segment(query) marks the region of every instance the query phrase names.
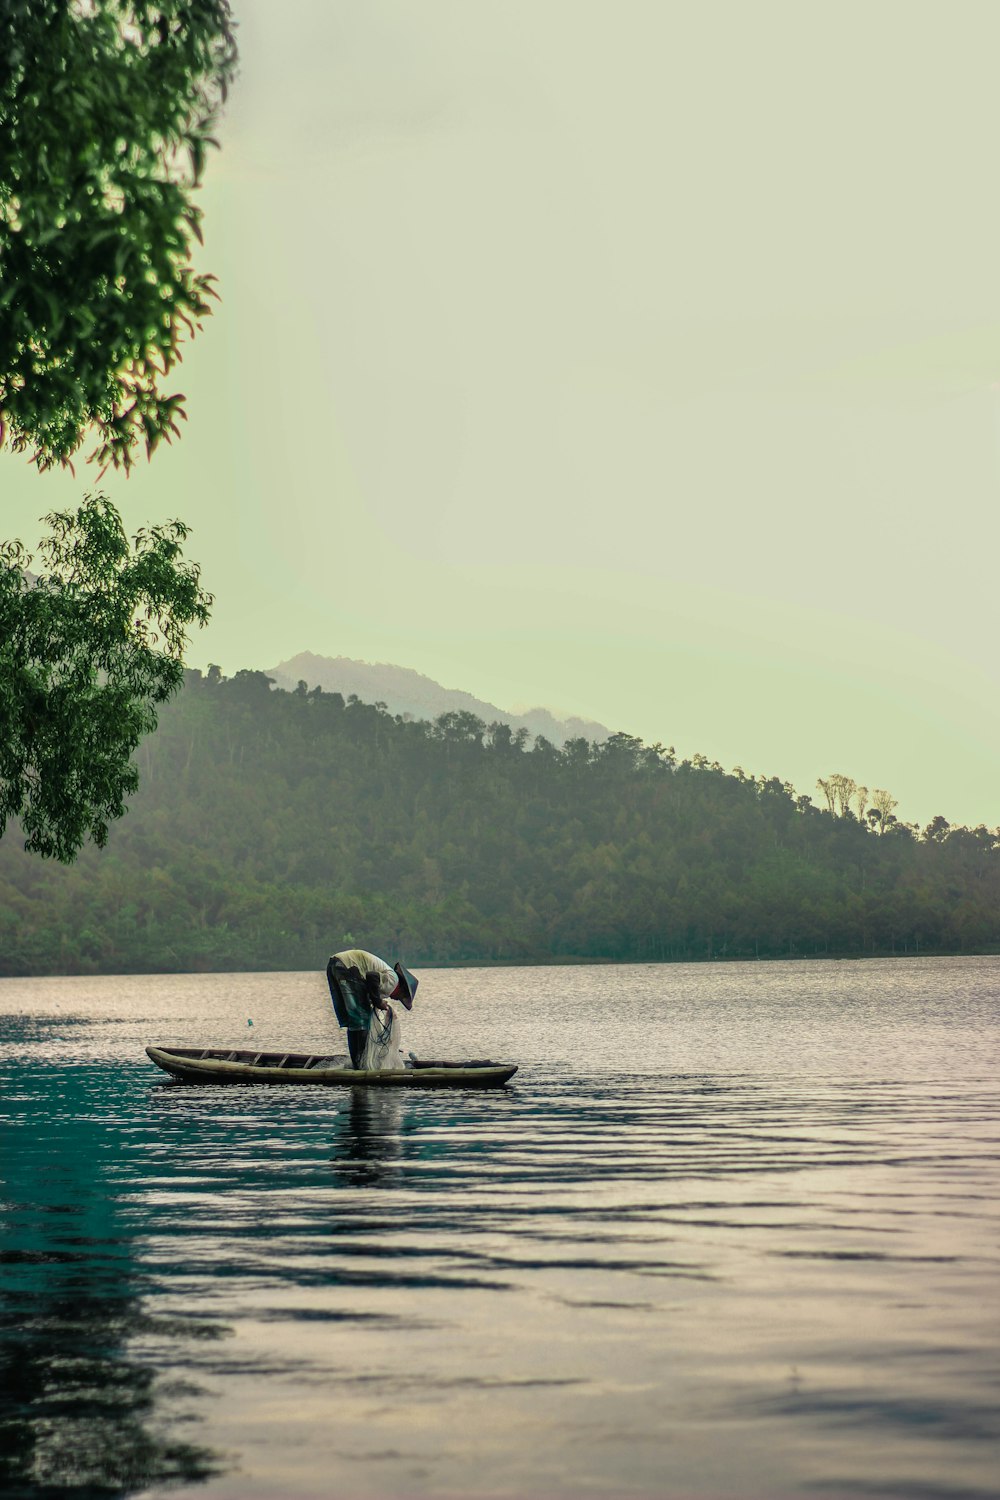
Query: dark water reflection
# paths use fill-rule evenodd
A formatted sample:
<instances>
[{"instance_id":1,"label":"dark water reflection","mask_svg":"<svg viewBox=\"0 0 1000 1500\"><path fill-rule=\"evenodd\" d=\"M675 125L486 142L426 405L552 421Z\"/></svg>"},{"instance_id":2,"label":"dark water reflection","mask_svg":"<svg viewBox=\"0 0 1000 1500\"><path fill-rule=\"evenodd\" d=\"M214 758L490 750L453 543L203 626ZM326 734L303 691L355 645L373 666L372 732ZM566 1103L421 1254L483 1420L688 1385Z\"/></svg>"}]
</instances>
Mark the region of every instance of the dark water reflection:
<instances>
[{"instance_id":1,"label":"dark water reflection","mask_svg":"<svg viewBox=\"0 0 1000 1500\"><path fill-rule=\"evenodd\" d=\"M129 1205L108 1165L124 1146L107 1128L106 1115L125 1103L106 1096L107 1070L72 1070L63 1075L53 1097L53 1071L26 1060L5 1082L4 1106L31 1098L55 1104L56 1118L33 1120L27 1130L4 1129L2 1140L2 1234L0 1238L0 1492L9 1496L120 1495L165 1482L202 1481L220 1470L219 1461L208 1448L186 1440L181 1423L199 1388L159 1377L155 1365L129 1354L137 1340L161 1339L174 1345L221 1335L223 1328L203 1321L158 1316L144 1305L145 1278ZM48 1040L51 1027L34 1023L25 1028L31 1041Z\"/></svg>"},{"instance_id":2,"label":"dark water reflection","mask_svg":"<svg viewBox=\"0 0 1000 1500\"><path fill-rule=\"evenodd\" d=\"M334 1038L321 976L233 976L0 983L0 1492L17 1496L207 1495L488 1496L995 1496L998 1492L998 1100L1000 962L975 961L427 974L406 1041L425 1054L490 1053L523 1062L514 1086L500 1093L403 1095L356 1090L181 1087L162 1082L141 1054L146 1040L240 1043L252 1017L259 1045L327 1045Z\"/></svg>"}]
</instances>

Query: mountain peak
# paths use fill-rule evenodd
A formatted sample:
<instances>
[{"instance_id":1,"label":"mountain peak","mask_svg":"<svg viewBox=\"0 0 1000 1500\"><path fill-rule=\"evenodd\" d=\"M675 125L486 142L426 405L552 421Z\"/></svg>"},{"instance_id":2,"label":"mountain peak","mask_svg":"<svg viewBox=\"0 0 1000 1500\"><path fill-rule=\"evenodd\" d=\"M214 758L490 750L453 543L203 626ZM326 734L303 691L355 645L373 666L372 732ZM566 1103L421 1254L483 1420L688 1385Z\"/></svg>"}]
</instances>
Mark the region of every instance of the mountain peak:
<instances>
[{"instance_id":1,"label":"mountain peak","mask_svg":"<svg viewBox=\"0 0 1000 1500\"><path fill-rule=\"evenodd\" d=\"M598 742L609 737L610 730L600 723L575 717L560 719L543 706L516 713L480 699L465 691L447 688L416 670L387 663L372 663L341 656L328 657L304 651L266 671L279 688L293 689L299 681L306 681L307 687L340 692L345 698L355 693L364 702L384 702L391 713L430 721L447 712L471 712L488 723L497 721L528 730L534 736L543 736L559 747L574 737Z\"/></svg>"}]
</instances>

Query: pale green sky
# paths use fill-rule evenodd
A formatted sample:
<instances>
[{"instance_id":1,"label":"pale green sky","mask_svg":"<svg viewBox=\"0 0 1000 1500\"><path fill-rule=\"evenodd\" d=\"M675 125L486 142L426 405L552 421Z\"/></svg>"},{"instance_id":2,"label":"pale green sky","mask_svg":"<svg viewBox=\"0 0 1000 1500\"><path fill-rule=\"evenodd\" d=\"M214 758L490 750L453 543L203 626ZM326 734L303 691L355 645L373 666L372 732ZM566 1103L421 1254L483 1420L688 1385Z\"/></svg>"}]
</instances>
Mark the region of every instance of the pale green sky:
<instances>
[{"instance_id":1,"label":"pale green sky","mask_svg":"<svg viewBox=\"0 0 1000 1500\"><path fill-rule=\"evenodd\" d=\"M183 362L190 417L182 442L127 482L105 481L131 524L178 514L195 525L191 546L218 601L212 627L192 644L193 663L264 667L301 650L396 662L505 705L539 703L813 788L832 769L895 792L904 818L1000 823L997 589L1000 416L1000 8L991 3L595 3L591 0L237 0L243 65L205 195L208 265L220 274L224 304ZM7 454L0 461L8 529L34 541L41 511L74 501L92 476L39 478Z\"/></svg>"}]
</instances>

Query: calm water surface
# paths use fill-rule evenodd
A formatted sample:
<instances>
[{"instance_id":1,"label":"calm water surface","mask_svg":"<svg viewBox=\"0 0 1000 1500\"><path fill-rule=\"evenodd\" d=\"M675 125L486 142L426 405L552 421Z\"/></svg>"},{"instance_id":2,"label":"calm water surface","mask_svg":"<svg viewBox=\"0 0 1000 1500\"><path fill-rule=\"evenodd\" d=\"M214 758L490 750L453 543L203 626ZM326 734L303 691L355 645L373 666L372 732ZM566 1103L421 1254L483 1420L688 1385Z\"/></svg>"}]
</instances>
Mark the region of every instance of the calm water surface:
<instances>
[{"instance_id":1,"label":"calm water surface","mask_svg":"<svg viewBox=\"0 0 1000 1500\"><path fill-rule=\"evenodd\" d=\"M0 1491L15 1498L180 1494L234 1500L270 1496L751 1497L995 1497L1000 1491L1000 1208L1000 959L424 972L403 1042L425 1056L493 1056L522 1064L508 1090L480 1094L171 1085L143 1056L146 1042L340 1048L322 973L0 981Z\"/></svg>"}]
</instances>

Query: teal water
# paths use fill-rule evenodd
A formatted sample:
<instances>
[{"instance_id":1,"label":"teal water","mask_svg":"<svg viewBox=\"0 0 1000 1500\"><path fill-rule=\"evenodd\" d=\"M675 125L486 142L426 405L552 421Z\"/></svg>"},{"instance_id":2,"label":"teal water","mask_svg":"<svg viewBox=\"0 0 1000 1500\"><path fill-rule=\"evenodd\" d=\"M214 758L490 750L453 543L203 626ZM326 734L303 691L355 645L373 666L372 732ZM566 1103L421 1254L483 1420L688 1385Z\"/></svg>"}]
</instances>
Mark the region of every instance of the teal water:
<instances>
[{"instance_id":1,"label":"teal water","mask_svg":"<svg viewBox=\"0 0 1000 1500\"><path fill-rule=\"evenodd\" d=\"M171 1085L143 1056L146 1042L333 1047L338 1043L322 974L0 981L0 1493L18 1498L181 1494L231 1500L260 1496L769 1497L980 1500L1000 1494L1000 1124L1000 959L425 972L403 1043L426 1056L490 1055L522 1064L511 1087L492 1094Z\"/></svg>"}]
</instances>

